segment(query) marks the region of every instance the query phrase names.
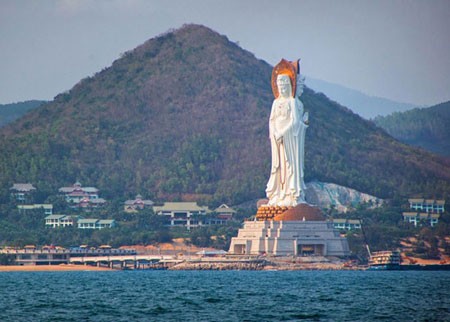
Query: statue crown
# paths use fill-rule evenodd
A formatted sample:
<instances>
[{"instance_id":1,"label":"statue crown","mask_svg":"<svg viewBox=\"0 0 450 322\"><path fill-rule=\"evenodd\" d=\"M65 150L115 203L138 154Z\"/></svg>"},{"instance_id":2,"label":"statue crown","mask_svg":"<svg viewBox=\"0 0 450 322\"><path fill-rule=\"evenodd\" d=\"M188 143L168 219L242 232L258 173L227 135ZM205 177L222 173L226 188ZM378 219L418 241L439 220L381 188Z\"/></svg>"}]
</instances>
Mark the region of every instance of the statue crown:
<instances>
[{"instance_id":1,"label":"statue crown","mask_svg":"<svg viewBox=\"0 0 450 322\"><path fill-rule=\"evenodd\" d=\"M300 67L299 63L300 59L294 62L288 61L284 59L280 59L282 60L273 68L271 81L272 89L275 98L278 98L279 96L277 84L277 79L278 75L288 75L290 79L292 88L292 93L293 97L295 97L297 82L297 76L300 72Z\"/></svg>"}]
</instances>

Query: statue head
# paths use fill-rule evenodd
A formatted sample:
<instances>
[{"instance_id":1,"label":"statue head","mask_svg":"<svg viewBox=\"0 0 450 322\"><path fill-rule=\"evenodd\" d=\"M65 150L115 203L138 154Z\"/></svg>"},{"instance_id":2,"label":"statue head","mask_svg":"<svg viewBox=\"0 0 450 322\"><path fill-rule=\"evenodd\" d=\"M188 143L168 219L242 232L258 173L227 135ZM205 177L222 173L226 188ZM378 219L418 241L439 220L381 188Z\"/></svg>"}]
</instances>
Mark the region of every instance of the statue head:
<instances>
[{"instance_id":1,"label":"statue head","mask_svg":"<svg viewBox=\"0 0 450 322\"><path fill-rule=\"evenodd\" d=\"M291 96L294 96L296 92L297 81L297 77L299 73L299 61L293 62L288 61L283 59L273 68L272 75L272 81L271 79L273 93L276 99L280 94L278 90L278 83L277 85L279 75L285 75L289 77L291 86Z\"/></svg>"},{"instance_id":2,"label":"statue head","mask_svg":"<svg viewBox=\"0 0 450 322\"><path fill-rule=\"evenodd\" d=\"M280 96L284 98L287 98L292 96L292 86L291 81L289 75L285 74L279 74L277 77L277 87L279 95Z\"/></svg>"}]
</instances>

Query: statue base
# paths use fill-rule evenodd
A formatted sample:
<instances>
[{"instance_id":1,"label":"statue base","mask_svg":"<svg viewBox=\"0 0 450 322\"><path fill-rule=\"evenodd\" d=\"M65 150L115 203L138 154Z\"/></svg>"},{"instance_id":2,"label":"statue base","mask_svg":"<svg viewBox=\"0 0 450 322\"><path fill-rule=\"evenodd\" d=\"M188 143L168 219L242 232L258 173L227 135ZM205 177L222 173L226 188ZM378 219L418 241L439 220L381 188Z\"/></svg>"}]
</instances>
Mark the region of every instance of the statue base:
<instances>
[{"instance_id":1,"label":"statue base","mask_svg":"<svg viewBox=\"0 0 450 322\"><path fill-rule=\"evenodd\" d=\"M270 206L264 205L260 207L259 207L256 214L256 220L258 221L273 220L274 217L283 213L293 207L277 206Z\"/></svg>"},{"instance_id":2,"label":"statue base","mask_svg":"<svg viewBox=\"0 0 450 322\"><path fill-rule=\"evenodd\" d=\"M313 206L306 203L301 203L294 207L276 206L272 206L264 205L258 208L256 216L256 221L265 221L269 220L280 221L324 221L326 220L321 211L318 207Z\"/></svg>"},{"instance_id":3,"label":"statue base","mask_svg":"<svg viewBox=\"0 0 450 322\"><path fill-rule=\"evenodd\" d=\"M274 256L348 256L350 253L347 241L344 237L340 237L334 229L332 223L327 221L319 208L305 203L301 203L294 207L273 206L263 205L258 208L255 221L245 221L243 228L239 229L238 236L232 238L229 250L229 254L239 254L260 255L264 254Z\"/></svg>"}]
</instances>

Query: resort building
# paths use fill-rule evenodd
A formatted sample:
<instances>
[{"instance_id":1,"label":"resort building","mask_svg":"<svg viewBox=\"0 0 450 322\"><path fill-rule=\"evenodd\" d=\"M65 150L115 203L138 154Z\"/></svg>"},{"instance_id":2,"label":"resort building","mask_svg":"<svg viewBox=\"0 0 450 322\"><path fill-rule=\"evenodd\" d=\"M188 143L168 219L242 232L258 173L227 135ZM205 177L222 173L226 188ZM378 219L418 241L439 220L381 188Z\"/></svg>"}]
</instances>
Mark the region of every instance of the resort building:
<instances>
[{"instance_id":1,"label":"resort building","mask_svg":"<svg viewBox=\"0 0 450 322\"><path fill-rule=\"evenodd\" d=\"M59 189L59 193L64 196L65 200L70 204L72 208L81 208L87 210L101 206L107 202L103 198L99 198L98 194L99 190L94 187L82 187L81 183L77 181L77 182L70 187L62 187Z\"/></svg>"},{"instance_id":2,"label":"resort building","mask_svg":"<svg viewBox=\"0 0 450 322\"><path fill-rule=\"evenodd\" d=\"M233 217L236 213L236 211L225 204L222 204L217 208L213 211L217 214L217 219L221 219L227 221L233 219Z\"/></svg>"},{"instance_id":3,"label":"resort building","mask_svg":"<svg viewBox=\"0 0 450 322\"><path fill-rule=\"evenodd\" d=\"M60 187L59 191L65 198L67 202L74 203L79 203L82 199L86 198L91 199L97 199L98 197L98 189L94 187L82 187L81 183L77 181L76 183L69 187Z\"/></svg>"},{"instance_id":4,"label":"resort building","mask_svg":"<svg viewBox=\"0 0 450 322\"><path fill-rule=\"evenodd\" d=\"M414 210L420 212L434 213L438 213L440 214L444 212L445 210L445 200L428 199L418 198L412 198L408 200L409 202L409 206L411 211Z\"/></svg>"},{"instance_id":5,"label":"resort building","mask_svg":"<svg viewBox=\"0 0 450 322\"><path fill-rule=\"evenodd\" d=\"M361 221L356 219L355 220L351 219L334 219L332 220L334 229L346 230L350 230L361 229Z\"/></svg>"},{"instance_id":6,"label":"resort building","mask_svg":"<svg viewBox=\"0 0 450 322\"><path fill-rule=\"evenodd\" d=\"M445 210L445 200L428 199L418 198L412 198L408 200L409 202L409 208L410 208L408 212L403 212L403 220L406 222L413 223L415 227L421 224L427 224L432 227L436 225L439 221L440 214L442 214Z\"/></svg>"},{"instance_id":7,"label":"resort building","mask_svg":"<svg viewBox=\"0 0 450 322\"><path fill-rule=\"evenodd\" d=\"M116 226L116 221L111 219L79 219L77 224L79 229L97 229L112 228Z\"/></svg>"},{"instance_id":8,"label":"resort building","mask_svg":"<svg viewBox=\"0 0 450 322\"><path fill-rule=\"evenodd\" d=\"M154 204L154 202L150 200L144 200L140 194L138 194L134 200L126 200L124 204L124 211L128 213L135 213L143 209L152 207Z\"/></svg>"},{"instance_id":9,"label":"resort building","mask_svg":"<svg viewBox=\"0 0 450 322\"><path fill-rule=\"evenodd\" d=\"M55 228L60 227L64 227L73 226L75 221L73 216L61 215L56 214L54 215L50 215L46 217L45 218L45 226L48 227Z\"/></svg>"},{"instance_id":10,"label":"resort building","mask_svg":"<svg viewBox=\"0 0 450 322\"><path fill-rule=\"evenodd\" d=\"M33 199L33 194L36 190L36 189L32 184L28 183L16 183L10 188L11 192L11 195L16 202L21 203L25 203L32 202L34 198Z\"/></svg>"},{"instance_id":11,"label":"resort building","mask_svg":"<svg viewBox=\"0 0 450 322\"><path fill-rule=\"evenodd\" d=\"M211 215L206 217L204 221L205 226L206 225L223 225L227 223L228 221L232 220L234 215L236 212L235 210L229 207L225 204L222 204L222 205L215 209L211 214Z\"/></svg>"},{"instance_id":12,"label":"resort building","mask_svg":"<svg viewBox=\"0 0 450 322\"><path fill-rule=\"evenodd\" d=\"M405 222L413 223L416 228L420 223L428 224L432 227L434 227L439 221L440 214L436 213L418 212L403 212L403 218Z\"/></svg>"},{"instance_id":13,"label":"resort building","mask_svg":"<svg viewBox=\"0 0 450 322\"><path fill-rule=\"evenodd\" d=\"M100 198L90 199L86 197L87 198L83 198L78 204L73 207L82 209L86 211L89 211L90 209L100 207L106 204L106 200L102 198Z\"/></svg>"},{"instance_id":14,"label":"resort building","mask_svg":"<svg viewBox=\"0 0 450 322\"><path fill-rule=\"evenodd\" d=\"M28 205L18 205L17 207L20 213L26 213L27 211L36 210L41 210L43 211L45 215L52 215L53 213L53 205L51 204L32 204Z\"/></svg>"},{"instance_id":15,"label":"resort building","mask_svg":"<svg viewBox=\"0 0 450 322\"><path fill-rule=\"evenodd\" d=\"M97 229L111 228L116 227L116 221L112 219L102 219L100 220L99 220L96 226L96 230Z\"/></svg>"},{"instance_id":16,"label":"resort building","mask_svg":"<svg viewBox=\"0 0 450 322\"><path fill-rule=\"evenodd\" d=\"M79 216L61 215L56 214L54 215L50 215L45 218L45 226L53 228L62 227L76 226L80 229L98 229L111 228L116 226L116 221L111 219L85 219Z\"/></svg>"},{"instance_id":17,"label":"resort building","mask_svg":"<svg viewBox=\"0 0 450 322\"><path fill-rule=\"evenodd\" d=\"M170 226L182 226L187 228L188 230L193 227L201 226L205 224L205 214L212 212L206 207L199 206L196 202L167 202L160 206L154 206L153 209L156 215L162 215L166 217L168 221Z\"/></svg>"}]
</instances>

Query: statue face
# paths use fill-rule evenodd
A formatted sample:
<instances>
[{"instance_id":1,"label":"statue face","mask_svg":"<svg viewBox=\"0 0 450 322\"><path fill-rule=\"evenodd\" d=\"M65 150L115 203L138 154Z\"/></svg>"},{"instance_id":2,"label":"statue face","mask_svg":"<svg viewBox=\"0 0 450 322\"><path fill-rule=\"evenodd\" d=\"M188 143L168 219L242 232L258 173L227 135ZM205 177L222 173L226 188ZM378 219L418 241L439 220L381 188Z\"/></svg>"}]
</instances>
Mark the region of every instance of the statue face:
<instances>
[{"instance_id":1,"label":"statue face","mask_svg":"<svg viewBox=\"0 0 450 322\"><path fill-rule=\"evenodd\" d=\"M285 98L286 98L290 97L292 94L292 88L289 76L287 75L283 75L283 74L277 76L277 84L279 95Z\"/></svg>"}]
</instances>

